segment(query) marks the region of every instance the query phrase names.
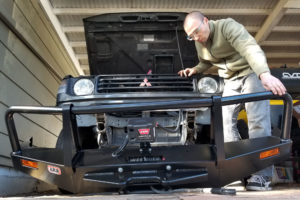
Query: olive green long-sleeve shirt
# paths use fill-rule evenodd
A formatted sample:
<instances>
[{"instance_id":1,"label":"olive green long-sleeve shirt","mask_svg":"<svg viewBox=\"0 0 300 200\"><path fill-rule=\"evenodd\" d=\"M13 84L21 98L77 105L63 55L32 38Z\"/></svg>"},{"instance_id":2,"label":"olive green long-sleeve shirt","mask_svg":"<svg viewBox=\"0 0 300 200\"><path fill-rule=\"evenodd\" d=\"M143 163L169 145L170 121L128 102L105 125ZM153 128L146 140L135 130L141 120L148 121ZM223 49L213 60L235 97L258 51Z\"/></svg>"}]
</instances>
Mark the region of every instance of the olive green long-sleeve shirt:
<instances>
[{"instance_id":1,"label":"olive green long-sleeve shirt","mask_svg":"<svg viewBox=\"0 0 300 200\"><path fill-rule=\"evenodd\" d=\"M250 74L254 71L258 76L264 72L270 72L264 53L253 37L249 34L245 27L234 20L230 18L215 21L211 20L209 21L210 33L209 37L205 45L198 42L195 42L199 60L199 64L195 68L198 74L213 66L217 66L219 76L228 79L232 79Z\"/></svg>"}]
</instances>

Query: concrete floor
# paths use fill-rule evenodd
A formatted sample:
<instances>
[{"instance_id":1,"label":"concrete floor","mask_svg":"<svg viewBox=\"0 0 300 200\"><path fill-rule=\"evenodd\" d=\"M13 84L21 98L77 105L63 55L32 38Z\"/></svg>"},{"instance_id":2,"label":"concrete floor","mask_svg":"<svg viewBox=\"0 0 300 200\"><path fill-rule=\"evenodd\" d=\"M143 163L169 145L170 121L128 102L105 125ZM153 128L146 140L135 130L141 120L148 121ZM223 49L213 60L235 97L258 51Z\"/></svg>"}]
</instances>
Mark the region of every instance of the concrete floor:
<instances>
[{"instance_id":1,"label":"concrete floor","mask_svg":"<svg viewBox=\"0 0 300 200\"><path fill-rule=\"evenodd\" d=\"M300 200L300 184L283 184L274 186L272 191L255 192L245 191L243 187L239 186L235 186L230 188L235 188L237 192L235 196L227 195L221 195L211 194L209 189L196 189L188 191L166 194L128 194L124 195L114 194L100 194L78 195L61 195L56 192L45 193L41 194L35 194L24 196L12 197L0 198L1 199L9 200L12 199L24 199L28 200L33 199L33 200L42 199L70 199L74 200L78 199L83 200L87 199L116 200L156 200L154 199L163 200L196 200L203 199L207 200L222 199L228 200L239 199L255 199L255 200L259 199L264 200L268 199L275 200L280 200L295 199Z\"/></svg>"}]
</instances>

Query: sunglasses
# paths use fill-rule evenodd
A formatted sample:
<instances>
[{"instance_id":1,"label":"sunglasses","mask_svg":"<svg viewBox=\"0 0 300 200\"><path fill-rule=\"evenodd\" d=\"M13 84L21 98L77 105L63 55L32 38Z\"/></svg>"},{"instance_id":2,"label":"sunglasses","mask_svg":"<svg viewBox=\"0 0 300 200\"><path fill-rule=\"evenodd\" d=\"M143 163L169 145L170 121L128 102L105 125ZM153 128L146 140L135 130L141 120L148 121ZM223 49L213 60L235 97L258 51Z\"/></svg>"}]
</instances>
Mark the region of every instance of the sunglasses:
<instances>
[{"instance_id":1,"label":"sunglasses","mask_svg":"<svg viewBox=\"0 0 300 200\"><path fill-rule=\"evenodd\" d=\"M196 36L199 32L201 28L201 23L200 25L191 35L187 35L187 40L191 41L194 40L195 34Z\"/></svg>"}]
</instances>

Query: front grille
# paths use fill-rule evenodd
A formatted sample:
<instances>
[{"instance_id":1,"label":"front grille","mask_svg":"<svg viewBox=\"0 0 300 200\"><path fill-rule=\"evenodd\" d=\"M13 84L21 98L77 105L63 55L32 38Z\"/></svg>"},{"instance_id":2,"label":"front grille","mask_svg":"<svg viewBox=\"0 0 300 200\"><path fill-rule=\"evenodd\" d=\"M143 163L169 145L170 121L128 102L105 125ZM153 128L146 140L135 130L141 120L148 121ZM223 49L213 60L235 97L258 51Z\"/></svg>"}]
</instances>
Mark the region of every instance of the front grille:
<instances>
[{"instance_id":1,"label":"front grille","mask_svg":"<svg viewBox=\"0 0 300 200\"><path fill-rule=\"evenodd\" d=\"M135 75L103 75L98 77L97 92L100 93L112 93L135 92L180 92L178 91L186 92L190 92L194 91L194 86L192 78L187 78L176 75L143 75L137 74L139 75L133 74Z\"/></svg>"}]
</instances>

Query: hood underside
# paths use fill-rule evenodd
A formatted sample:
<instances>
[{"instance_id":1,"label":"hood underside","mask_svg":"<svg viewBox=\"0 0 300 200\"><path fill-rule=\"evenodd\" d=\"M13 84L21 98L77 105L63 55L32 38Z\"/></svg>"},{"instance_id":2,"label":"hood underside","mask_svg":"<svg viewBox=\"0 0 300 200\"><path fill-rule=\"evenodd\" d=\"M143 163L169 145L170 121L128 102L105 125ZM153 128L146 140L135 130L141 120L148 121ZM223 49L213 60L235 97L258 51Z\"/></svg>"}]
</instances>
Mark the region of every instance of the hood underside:
<instances>
[{"instance_id":1,"label":"hood underside","mask_svg":"<svg viewBox=\"0 0 300 200\"><path fill-rule=\"evenodd\" d=\"M84 23L90 71L91 75L106 74L130 74L134 73L143 74L147 73L151 70L152 73L163 74L177 73L180 69L197 65L197 56L194 43L187 40L183 28L183 21L185 17L186 13L115 13L113 14L107 14L85 18Z\"/></svg>"}]
</instances>

